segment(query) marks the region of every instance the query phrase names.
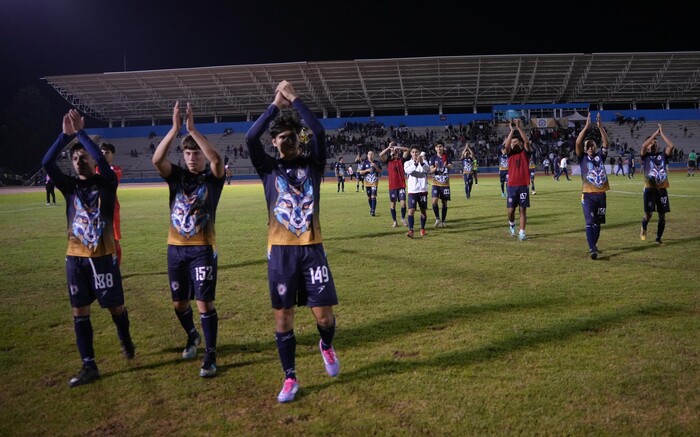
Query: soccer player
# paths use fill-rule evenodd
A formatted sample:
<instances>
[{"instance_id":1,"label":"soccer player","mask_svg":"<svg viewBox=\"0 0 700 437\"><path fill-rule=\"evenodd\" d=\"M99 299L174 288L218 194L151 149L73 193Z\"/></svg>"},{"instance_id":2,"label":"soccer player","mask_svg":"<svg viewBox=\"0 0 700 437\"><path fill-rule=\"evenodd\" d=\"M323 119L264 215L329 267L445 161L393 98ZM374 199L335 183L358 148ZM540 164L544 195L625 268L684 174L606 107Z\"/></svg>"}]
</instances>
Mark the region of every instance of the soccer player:
<instances>
[{"instance_id":1,"label":"soccer player","mask_svg":"<svg viewBox=\"0 0 700 437\"><path fill-rule=\"evenodd\" d=\"M367 158L359 166L358 175L362 175L370 209L370 215L375 217L376 205L376 200L379 180L382 170L382 165L380 161L374 159L375 155L375 151L371 150L367 152Z\"/></svg>"},{"instance_id":2,"label":"soccer player","mask_svg":"<svg viewBox=\"0 0 700 437\"><path fill-rule=\"evenodd\" d=\"M512 121L509 134L505 140L503 148L508 157L508 188L507 205L509 225L509 229L511 236L515 236L515 206L519 205L519 223L520 227L518 237L520 241L526 240L525 228L526 226L526 213L527 209L530 205L529 200L529 160L531 152L530 143L526 135L521 126L521 119L517 118ZM515 136L515 127L517 129L519 136Z\"/></svg>"},{"instance_id":3,"label":"soccer player","mask_svg":"<svg viewBox=\"0 0 700 437\"><path fill-rule=\"evenodd\" d=\"M431 156L429 160L430 170L432 174L432 206L436 219L434 227L446 227L446 217L448 209L447 202L451 199L449 177L449 172L452 168L452 160L446 152L442 141L438 141L434 147L437 155ZM442 206L441 212L438 208L438 200L441 200Z\"/></svg>"},{"instance_id":4,"label":"soccer player","mask_svg":"<svg viewBox=\"0 0 700 437\"><path fill-rule=\"evenodd\" d=\"M425 154L421 152L417 146L413 146L410 152L411 158L404 163L404 171L407 177L408 203L408 229L407 236L412 239L414 235L414 216L416 208L420 208L420 233L421 237L426 236L425 226L427 219L427 178L430 171L430 165L424 160Z\"/></svg>"},{"instance_id":5,"label":"soccer player","mask_svg":"<svg viewBox=\"0 0 700 437\"><path fill-rule=\"evenodd\" d=\"M359 152L356 157L355 160L356 168L355 175L357 180L356 191L357 192L359 192L360 188L360 183L362 186L362 190L364 193L365 189L364 180L364 175L360 173L361 166L364 161L364 158L362 158L362 154L363 153Z\"/></svg>"},{"instance_id":6,"label":"soccer player","mask_svg":"<svg viewBox=\"0 0 700 437\"><path fill-rule=\"evenodd\" d=\"M100 377L93 347L93 330L90 318L91 305L96 299L101 307L108 310L116 327L123 355L128 359L134 358L135 348L131 338L128 312L125 306L120 269L115 254L114 230L112 223L118 182L115 174L97 146L84 131L84 120L76 110L71 109L63 118L62 132L43 158L42 165L66 200L68 246L65 260L68 289L72 310L77 347L82 360L82 367L79 373L69 380L69 386L74 387L92 382ZM63 148L77 136L78 141L70 149L69 155L77 177L70 177L61 171L56 161ZM100 175L95 172L96 164L100 169Z\"/></svg>"},{"instance_id":7,"label":"soccer player","mask_svg":"<svg viewBox=\"0 0 700 437\"><path fill-rule=\"evenodd\" d=\"M117 196L115 196L114 220L113 221L115 244L118 263L121 267L122 251L120 243L121 238L120 223L120 204ZM115 148L113 144L109 143L101 143L100 149L105 158L116 175L118 183L120 183L123 175L123 171L119 166L113 165L113 160L115 152ZM99 173L99 167L95 170Z\"/></svg>"},{"instance_id":8,"label":"soccer player","mask_svg":"<svg viewBox=\"0 0 700 437\"><path fill-rule=\"evenodd\" d=\"M299 388L295 367L296 341L293 327L295 306L308 306L315 318L320 336L319 347L327 374L333 377L338 374L340 367L332 342L335 334L336 321L332 307L338 302L334 283L323 246L319 216L320 210L320 182L326 159L325 130L316 117L298 97L291 83L282 80L277 86L273 102L247 132L246 141L252 162L263 183L268 210L268 271L269 291L275 319L275 338L285 379L277 400L282 403L293 401ZM281 109L293 107L313 131L315 139L310 142L306 153L299 147L299 133L302 127L295 114L281 113ZM260 138L268 127L272 142L280 157L276 159L266 154Z\"/></svg>"},{"instance_id":9,"label":"soccer player","mask_svg":"<svg viewBox=\"0 0 700 437\"><path fill-rule=\"evenodd\" d=\"M505 147L502 147L498 158L499 162L499 172L500 188L502 192L502 197L506 197L505 191L505 187L507 183L508 179L508 155L506 151Z\"/></svg>"},{"instance_id":10,"label":"soccer player","mask_svg":"<svg viewBox=\"0 0 700 437\"><path fill-rule=\"evenodd\" d=\"M688 175L687 173L688 178L692 174L693 178L697 167L697 155L694 149L693 148L688 156L687 169L688 167Z\"/></svg>"},{"instance_id":11,"label":"soccer player","mask_svg":"<svg viewBox=\"0 0 700 437\"><path fill-rule=\"evenodd\" d=\"M641 240L646 240L647 234L647 227L654 211L658 211L658 225L655 243L659 245L663 245L662 237L665 229L665 215L671 210L667 190L669 184L667 170L667 164L672 156L674 145L663 132L662 125L658 123L658 128L650 137L646 139L641 148L641 156L645 180L645 186L643 195L645 216L643 217L640 236ZM665 151L660 151L656 138L659 134L666 144Z\"/></svg>"},{"instance_id":12,"label":"soccer player","mask_svg":"<svg viewBox=\"0 0 700 437\"><path fill-rule=\"evenodd\" d=\"M628 163L629 163L628 170L628 178L630 179L634 178L634 175L636 171L635 155L633 150L629 148L629 152Z\"/></svg>"},{"instance_id":13,"label":"soccer player","mask_svg":"<svg viewBox=\"0 0 700 437\"><path fill-rule=\"evenodd\" d=\"M618 176L619 173L622 172L622 176L625 176L623 165L623 156L621 155L619 155L617 159L617 167L615 172L615 176Z\"/></svg>"},{"instance_id":14,"label":"soccer player","mask_svg":"<svg viewBox=\"0 0 700 437\"><path fill-rule=\"evenodd\" d=\"M46 201L46 205L49 206L51 205L51 199L53 202L54 207L56 204L55 188L55 184L51 178L47 173L46 176L45 181Z\"/></svg>"},{"instance_id":15,"label":"soccer player","mask_svg":"<svg viewBox=\"0 0 700 437\"><path fill-rule=\"evenodd\" d=\"M462 162L463 166L463 177L465 185L465 191L466 199L470 199L473 182L474 168L474 161L475 161L473 152L468 143L466 143L461 155Z\"/></svg>"},{"instance_id":16,"label":"soccer player","mask_svg":"<svg viewBox=\"0 0 700 437\"><path fill-rule=\"evenodd\" d=\"M529 167L530 179L531 183L532 195L536 195L535 184L536 164L536 160L537 154L535 149L532 145L532 141L530 141L530 145L532 153L531 153L529 161Z\"/></svg>"},{"instance_id":17,"label":"soccer player","mask_svg":"<svg viewBox=\"0 0 700 437\"><path fill-rule=\"evenodd\" d=\"M397 228L396 202L399 201L401 209L401 222L403 226L407 226L406 215L406 186L404 168L404 163L408 158L410 149L406 147L398 146L393 140L379 155L382 161L387 164L389 184L390 212L393 220L392 227Z\"/></svg>"},{"instance_id":18,"label":"soccer player","mask_svg":"<svg viewBox=\"0 0 700 437\"><path fill-rule=\"evenodd\" d=\"M188 134L182 138L181 144L185 169L172 163L167 158L171 145L181 128L180 104L178 100L173 107L172 126L155 150L152 161L161 177L168 183L170 215L168 237L168 277L175 314L187 335L187 342L182 354L182 359L194 359L197 354L197 347L202 341L194 323L190 300L195 299L205 340L205 352L199 375L207 379L216 375L216 347L218 328L218 317L215 305L218 259L215 236L216 210L225 180L224 162L216 148L195 127L193 111L188 101L186 108L186 127Z\"/></svg>"},{"instance_id":19,"label":"soccer player","mask_svg":"<svg viewBox=\"0 0 700 437\"><path fill-rule=\"evenodd\" d=\"M609 189L609 181L606 173L605 162L607 158L609 141L607 133L602 124L600 113L596 116L596 124L602 140L601 150L597 150L597 145L594 139L585 139L591 127L591 117L589 113L584 127L577 137L575 145L583 184L582 189L582 205L586 228L586 235L591 259L597 259L599 252L597 245L601 229L601 225L605 223L606 209L606 193Z\"/></svg>"},{"instance_id":20,"label":"soccer player","mask_svg":"<svg viewBox=\"0 0 700 437\"><path fill-rule=\"evenodd\" d=\"M342 155L335 164L335 176L337 177L337 181L338 185L337 192L343 191L344 193L344 186L346 170L346 166L343 160Z\"/></svg>"}]
</instances>

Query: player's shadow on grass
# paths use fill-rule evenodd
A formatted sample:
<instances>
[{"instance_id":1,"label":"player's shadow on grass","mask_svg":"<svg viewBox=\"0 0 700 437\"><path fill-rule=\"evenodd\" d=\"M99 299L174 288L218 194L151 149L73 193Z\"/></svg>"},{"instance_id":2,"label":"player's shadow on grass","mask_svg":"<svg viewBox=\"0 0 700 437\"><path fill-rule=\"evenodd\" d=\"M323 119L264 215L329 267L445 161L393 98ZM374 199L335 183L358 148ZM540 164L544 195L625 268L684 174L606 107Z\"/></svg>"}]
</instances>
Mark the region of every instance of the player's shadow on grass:
<instances>
[{"instance_id":1,"label":"player's shadow on grass","mask_svg":"<svg viewBox=\"0 0 700 437\"><path fill-rule=\"evenodd\" d=\"M448 351L425 359L415 359L421 355L420 351L396 351L390 359L377 360L371 364L348 371L341 370L340 375L334 380L312 386L304 387L304 391L308 393L317 392L339 383L354 383L360 380L369 380L379 377L404 373L411 373L422 368L433 368L440 371L450 368L462 368L500 358L521 350L535 347L543 344L559 342L583 334L597 334L625 321L651 317L666 317L687 313L687 308L677 305L658 304L652 305L631 307L624 309L617 308L605 313L599 313L583 319L578 317L553 323L538 330L532 330L524 334L511 334L492 341L480 347ZM358 344L363 341L360 337Z\"/></svg>"},{"instance_id":2,"label":"player's shadow on grass","mask_svg":"<svg viewBox=\"0 0 700 437\"><path fill-rule=\"evenodd\" d=\"M650 235L647 241L638 240L635 245L623 247L612 247L604 251L602 256L599 256L599 260L611 259L620 255L647 250L662 250L663 246L656 244L653 236ZM664 245L669 246L687 244L694 244L700 241L700 236L678 239L672 239L670 240L664 239ZM608 256L608 251L612 252Z\"/></svg>"},{"instance_id":3,"label":"player's shadow on grass","mask_svg":"<svg viewBox=\"0 0 700 437\"><path fill-rule=\"evenodd\" d=\"M109 372L101 372L103 377L157 369L172 366L178 366L191 367L193 373L197 373L203 357L204 347L200 345L197 357L192 359L185 359L181 358L183 343L182 347L170 347L152 350L148 352L142 352L136 343L136 355L134 359L128 361L126 366L121 369ZM274 342L250 342L243 344L217 345L217 357L242 356L244 359L237 359L233 363L228 360L217 359L217 368L219 376L225 373L228 369L244 367L277 359L276 350L274 350ZM246 355L251 353L258 354L269 351L270 353L258 359L245 359ZM158 361L141 364L141 361L154 359ZM228 361L224 365L223 361Z\"/></svg>"}]
</instances>

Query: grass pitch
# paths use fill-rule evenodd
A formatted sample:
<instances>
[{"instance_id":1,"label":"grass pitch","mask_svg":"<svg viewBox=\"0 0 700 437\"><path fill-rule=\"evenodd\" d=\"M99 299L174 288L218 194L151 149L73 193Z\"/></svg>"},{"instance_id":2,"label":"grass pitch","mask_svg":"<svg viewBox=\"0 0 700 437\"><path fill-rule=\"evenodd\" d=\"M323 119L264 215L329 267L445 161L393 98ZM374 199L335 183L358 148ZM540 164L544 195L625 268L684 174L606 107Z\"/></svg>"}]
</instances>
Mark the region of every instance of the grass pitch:
<instances>
[{"instance_id":1,"label":"grass pitch","mask_svg":"<svg viewBox=\"0 0 700 437\"><path fill-rule=\"evenodd\" d=\"M581 179L556 182L540 173L536 178L537 194L531 198L525 243L510 237L497 178L481 176L470 200L465 200L461 178L453 178L447 229L435 229L433 212L429 209L427 236L408 240L404 228L391 228L386 181L381 181L376 217L370 217L366 196L348 182L344 193L337 193L333 177L322 186L321 217L325 246L338 292L336 348L342 367L338 378L327 377L317 348L318 334L308 309L297 309L297 370L301 388L294 403L281 405L275 400L283 379L276 349L266 279L266 209L260 183L226 185L217 213L219 272L216 304L220 319L218 346L219 376L208 381L198 377L199 362L179 359L186 338L173 313L166 276L167 187L120 186L124 259L122 273L137 356L128 363L122 358L110 314L93 304L96 358L103 377L90 386L68 389L67 380L80 369L65 282L65 216L61 194L58 207L44 206L44 191L0 194L1 243L0 324L0 435L407 435L698 435L700 431L700 322L698 302L700 253L700 175L690 179L681 173L671 173L670 202L663 247L655 246L656 213L649 227L649 240L639 239L643 180L611 176L607 215L598 246L604 252L596 262L588 257L580 199Z\"/></svg>"}]
</instances>

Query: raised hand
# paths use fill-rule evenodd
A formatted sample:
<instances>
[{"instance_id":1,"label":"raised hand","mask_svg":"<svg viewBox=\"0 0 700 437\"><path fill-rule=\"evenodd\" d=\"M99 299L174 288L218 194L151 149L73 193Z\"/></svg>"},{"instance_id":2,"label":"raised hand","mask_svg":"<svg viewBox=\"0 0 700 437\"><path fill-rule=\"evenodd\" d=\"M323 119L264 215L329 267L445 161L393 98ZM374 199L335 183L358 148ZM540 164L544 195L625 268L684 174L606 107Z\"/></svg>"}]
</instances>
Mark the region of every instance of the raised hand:
<instances>
[{"instance_id":1,"label":"raised hand","mask_svg":"<svg viewBox=\"0 0 700 437\"><path fill-rule=\"evenodd\" d=\"M70 120L69 113L68 113L63 116L62 125L62 130L65 135L71 135L69 136L75 135L75 130L74 130Z\"/></svg>"},{"instance_id":2,"label":"raised hand","mask_svg":"<svg viewBox=\"0 0 700 437\"><path fill-rule=\"evenodd\" d=\"M74 132L76 132L84 128L85 122L84 124L84 119L77 110L71 109L68 114L69 120Z\"/></svg>"},{"instance_id":3,"label":"raised hand","mask_svg":"<svg viewBox=\"0 0 700 437\"><path fill-rule=\"evenodd\" d=\"M281 93L285 99L292 103L297 97L296 92L293 87L292 84L285 80L283 80L277 85L276 91Z\"/></svg>"},{"instance_id":4,"label":"raised hand","mask_svg":"<svg viewBox=\"0 0 700 437\"><path fill-rule=\"evenodd\" d=\"M189 101L188 103L187 101L186 108L186 128L188 132L192 132L192 131L196 130L194 120L193 111Z\"/></svg>"},{"instance_id":5,"label":"raised hand","mask_svg":"<svg viewBox=\"0 0 700 437\"><path fill-rule=\"evenodd\" d=\"M278 89L275 94L275 97L273 103L276 106L281 109L288 107L290 103L283 95Z\"/></svg>"},{"instance_id":6,"label":"raised hand","mask_svg":"<svg viewBox=\"0 0 700 437\"><path fill-rule=\"evenodd\" d=\"M172 121L174 129L179 132L180 129L182 125L180 111L180 106L179 101L176 101L174 107L173 106Z\"/></svg>"}]
</instances>

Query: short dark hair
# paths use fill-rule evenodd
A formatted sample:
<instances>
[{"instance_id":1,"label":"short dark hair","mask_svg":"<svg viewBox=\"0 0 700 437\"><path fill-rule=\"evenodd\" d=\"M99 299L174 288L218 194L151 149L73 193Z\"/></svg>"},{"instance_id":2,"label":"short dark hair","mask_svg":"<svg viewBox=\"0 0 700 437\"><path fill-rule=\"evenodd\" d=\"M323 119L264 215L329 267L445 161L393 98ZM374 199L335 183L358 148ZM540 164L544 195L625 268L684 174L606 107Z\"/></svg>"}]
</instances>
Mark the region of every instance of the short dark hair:
<instances>
[{"instance_id":1,"label":"short dark hair","mask_svg":"<svg viewBox=\"0 0 700 437\"><path fill-rule=\"evenodd\" d=\"M192 136L193 135L187 134L181 141L181 146L183 150L199 150L200 148L199 144L196 141Z\"/></svg>"},{"instance_id":2,"label":"short dark hair","mask_svg":"<svg viewBox=\"0 0 700 437\"><path fill-rule=\"evenodd\" d=\"M69 150L69 156L72 158L76 151L81 150L81 149L85 150L85 148L82 143L81 144L78 140L75 144L73 144Z\"/></svg>"},{"instance_id":3,"label":"short dark hair","mask_svg":"<svg viewBox=\"0 0 700 437\"><path fill-rule=\"evenodd\" d=\"M110 151L111 153L115 153L115 148L113 144L109 143L103 143L100 145L100 149L103 150Z\"/></svg>"},{"instance_id":4,"label":"short dark hair","mask_svg":"<svg viewBox=\"0 0 700 437\"><path fill-rule=\"evenodd\" d=\"M442 140L438 141L435 145L435 147L439 146L440 145L444 147L445 145L443 141Z\"/></svg>"},{"instance_id":5,"label":"short dark hair","mask_svg":"<svg viewBox=\"0 0 700 437\"><path fill-rule=\"evenodd\" d=\"M299 120L293 113L281 113L270 123L269 128L270 134L274 139L278 134L287 130L291 130L298 134L301 132L302 128L301 122Z\"/></svg>"}]
</instances>

